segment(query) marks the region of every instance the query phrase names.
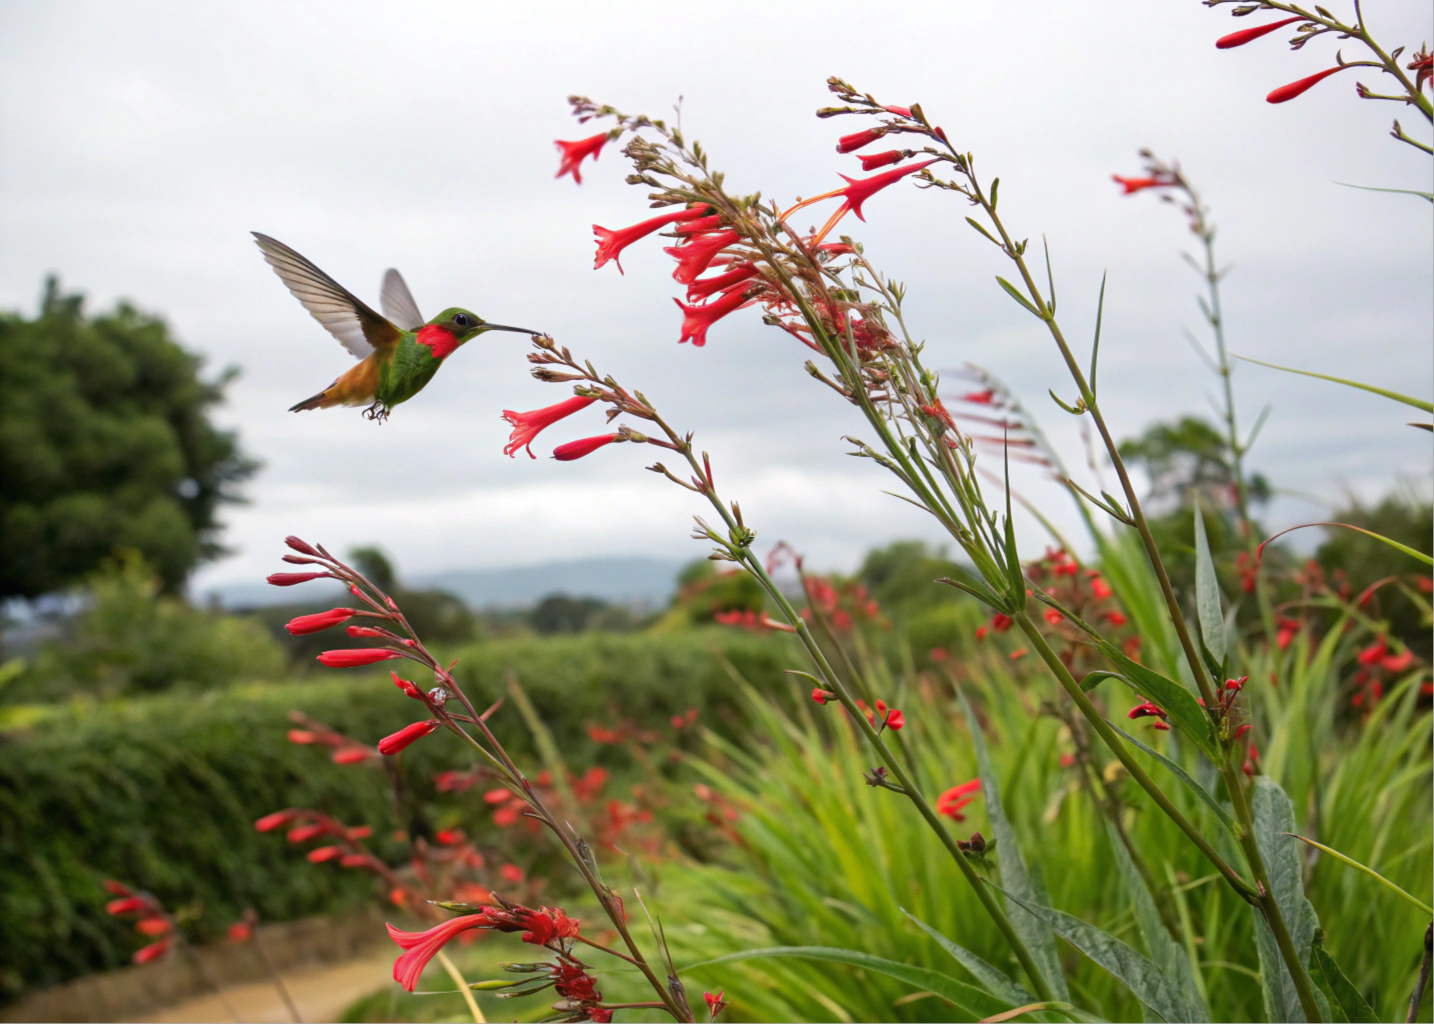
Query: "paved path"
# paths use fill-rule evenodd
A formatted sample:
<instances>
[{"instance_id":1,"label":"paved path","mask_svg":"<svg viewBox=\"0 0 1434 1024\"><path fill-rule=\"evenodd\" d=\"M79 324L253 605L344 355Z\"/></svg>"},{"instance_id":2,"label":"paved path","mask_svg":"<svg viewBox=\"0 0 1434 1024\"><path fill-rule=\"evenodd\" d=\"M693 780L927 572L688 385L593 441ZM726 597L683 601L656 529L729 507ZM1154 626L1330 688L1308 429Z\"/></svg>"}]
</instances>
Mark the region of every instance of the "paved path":
<instances>
[{"instance_id":1,"label":"paved path","mask_svg":"<svg viewBox=\"0 0 1434 1024\"><path fill-rule=\"evenodd\" d=\"M336 1021L353 1000L391 983L393 951L385 949L370 956L339 964L315 965L284 972L284 980L306 1024L325 1024ZM203 1022L254 1024L292 1021L289 1012L273 986L267 983L235 985L225 990L223 1000L217 995L201 996L172 1006L154 1015L129 1019L137 1024L170 1024L174 1022Z\"/></svg>"}]
</instances>

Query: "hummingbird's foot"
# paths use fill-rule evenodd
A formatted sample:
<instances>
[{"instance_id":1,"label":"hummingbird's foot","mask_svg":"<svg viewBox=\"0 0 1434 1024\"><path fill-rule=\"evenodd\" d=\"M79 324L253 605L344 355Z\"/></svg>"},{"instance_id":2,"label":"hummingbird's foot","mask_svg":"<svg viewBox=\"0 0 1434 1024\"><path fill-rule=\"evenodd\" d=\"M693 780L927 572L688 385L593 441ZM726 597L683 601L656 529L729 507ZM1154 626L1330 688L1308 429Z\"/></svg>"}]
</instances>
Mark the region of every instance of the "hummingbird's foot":
<instances>
[{"instance_id":1,"label":"hummingbird's foot","mask_svg":"<svg viewBox=\"0 0 1434 1024\"><path fill-rule=\"evenodd\" d=\"M382 424L389 417L390 409L382 403L377 401L364 411L365 418Z\"/></svg>"}]
</instances>

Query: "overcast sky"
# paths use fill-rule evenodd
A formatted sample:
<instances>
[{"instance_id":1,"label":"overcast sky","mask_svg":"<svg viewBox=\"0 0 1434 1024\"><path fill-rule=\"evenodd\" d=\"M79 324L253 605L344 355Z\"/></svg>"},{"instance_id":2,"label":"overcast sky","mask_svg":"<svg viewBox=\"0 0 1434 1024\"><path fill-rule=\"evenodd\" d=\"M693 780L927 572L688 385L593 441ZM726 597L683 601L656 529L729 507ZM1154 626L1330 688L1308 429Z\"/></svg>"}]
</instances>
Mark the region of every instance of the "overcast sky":
<instances>
[{"instance_id":1,"label":"overcast sky","mask_svg":"<svg viewBox=\"0 0 1434 1024\"><path fill-rule=\"evenodd\" d=\"M687 530L696 498L642 471L649 452L619 445L577 463L504 458L502 409L547 405L565 393L527 378L523 337L493 334L457 353L423 394L379 427L350 409L291 416L285 408L325 386L352 361L281 286L247 236L255 228L286 241L373 304L384 268L401 267L425 312L465 304L491 320L543 329L647 395L713 454L719 483L767 543L786 538L821 564L849 568L867 547L901 536L936 536L915 510L884 495L880 471L842 455L858 417L802 372L804 350L746 310L715 326L705 350L681 345L670 263L652 243L595 273L590 225L624 226L646 215L615 148L585 170L585 184L555 179L554 139L589 134L567 120L565 97L574 92L661 117L683 98L683 127L707 147L732 188L785 199L835 187L856 162L832 151L846 124L813 118L835 73L893 103L919 102L1001 187L1002 210L1015 235L1049 238L1066 333L1088 346L1100 273L1110 270L1102 348L1102 406L1119 437L1160 418L1205 410L1216 385L1180 335L1200 328L1195 277L1177 254L1194 243L1178 214L1146 194L1122 199L1108 175L1138 172L1141 145L1179 159L1214 209L1221 259L1236 265L1224 288L1230 349L1239 354L1358 378L1428 398L1431 388L1431 208L1419 199L1343 188L1337 182L1429 190L1430 160L1386 135L1394 105L1357 100L1351 71L1280 107L1263 102L1268 90L1333 64L1330 40L1290 54L1278 34L1232 52L1213 48L1218 35L1253 24L1191 1L1008 3L638 4L8 3L0 42L0 306L33 311L43 275L55 271L98 310L124 296L161 315L214 372L231 363L243 370L219 416L265 466L248 488L252 503L225 512L233 556L202 570L196 588L256 579L272 569L288 532L341 547L378 540L408 572L523 564L596 554L700 555ZM901 187L872 200L861 232L869 257L910 286L909 321L941 368L981 362L1016 388L1074 466L1083 464L1077 426L1043 396L1072 392L1046 333L994 285L1001 258L964 225L965 209L951 198ZM1235 380L1245 424L1269 401L1274 410L1250 462L1279 486L1335 502L1345 490L1374 498L1405 477L1428 489L1430 436L1403 425L1410 410L1336 386L1244 365ZM1428 0L1364 4L1378 39L1413 49L1433 34ZM1028 471L1015 482L1065 525L1076 521L1065 496ZM1321 505L1290 496L1267 513L1272 527L1324 516ZM601 429L593 411L548 432L541 448ZM1417 113L1404 124L1427 138Z\"/></svg>"}]
</instances>

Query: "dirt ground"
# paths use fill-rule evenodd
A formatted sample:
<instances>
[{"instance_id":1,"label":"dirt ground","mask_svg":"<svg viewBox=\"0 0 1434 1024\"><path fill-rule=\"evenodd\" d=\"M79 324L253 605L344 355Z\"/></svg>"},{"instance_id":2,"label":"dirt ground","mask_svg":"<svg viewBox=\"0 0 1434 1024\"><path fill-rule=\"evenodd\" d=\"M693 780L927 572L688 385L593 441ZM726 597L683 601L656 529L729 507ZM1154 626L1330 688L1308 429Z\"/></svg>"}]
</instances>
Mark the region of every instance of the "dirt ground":
<instances>
[{"instance_id":1,"label":"dirt ground","mask_svg":"<svg viewBox=\"0 0 1434 1024\"><path fill-rule=\"evenodd\" d=\"M283 978L305 1024L322 1024L335 1021L354 1000L391 982L393 951L383 948L370 956L338 964L318 964L283 972ZM223 997L212 995L198 997L173 1005L154 1015L127 1019L135 1023L169 1024L173 1022L212 1022L250 1024L292 1021L290 1013L274 987L269 983L257 982L233 986L224 990Z\"/></svg>"}]
</instances>

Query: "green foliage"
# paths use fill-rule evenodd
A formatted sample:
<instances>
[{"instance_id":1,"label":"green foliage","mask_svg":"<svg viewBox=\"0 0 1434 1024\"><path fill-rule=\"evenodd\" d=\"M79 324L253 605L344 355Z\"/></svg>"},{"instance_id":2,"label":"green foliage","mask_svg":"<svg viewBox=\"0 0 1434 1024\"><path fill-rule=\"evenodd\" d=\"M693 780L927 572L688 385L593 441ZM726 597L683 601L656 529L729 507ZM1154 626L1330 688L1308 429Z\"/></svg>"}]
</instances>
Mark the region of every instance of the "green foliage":
<instances>
[{"instance_id":1,"label":"green foliage","mask_svg":"<svg viewBox=\"0 0 1434 1024\"><path fill-rule=\"evenodd\" d=\"M952 1007L871 972L824 969L787 959L700 966L716 957L755 947L822 945L951 974L953 947L963 951L976 981L988 970L1002 971L1006 987L1026 980L937 839L899 795L864 785L859 771L872 757L839 710L804 705L792 714L754 697L753 728L744 747L714 737L706 778L744 811L737 827L743 841L723 864L668 872L660 905L681 966L690 964L688 987L725 985L739 1018L763 1020L951 1020ZM1107 961L1130 988L1067 945L1060 952L1073 1004L1106 1020L1140 1020L1140 998L1169 1012L1168 1020L1200 1019L1197 999L1208 997L1210 1020L1256 1020L1265 1017L1253 915L1192 846L1096 749L1096 765L1129 804L1122 823L1151 868L1154 885L1142 899L1142 882L1074 767L1061 767L1060 754L1071 749L1067 724L1038 712L1038 698L1002 657L987 653L960 666L960 677L981 699L974 706L989 745L990 774L1001 781L1002 810L978 800L953 827L958 837L992 833L994 811L1020 839L1029 870L1049 883L1046 920L1091 957ZM1305 718L1315 704L1331 704L1340 676L1301 642L1291 646L1279 689L1256 688L1269 671L1255 662L1249 691L1260 694L1253 717L1272 733L1261 741L1266 771L1291 789L1292 804L1268 778L1257 784L1260 820L1268 830L1280 803L1295 823L1338 835L1352 856L1373 855L1380 870L1422 899L1433 886L1428 727L1412 676L1365 721L1336 728L1333 715L1312 724ZM1418 968L1425 920L1415 907L1329 857L1307 870L1303 885L1354 992L1408 992ZM931 796L978 773L976 739L952 742L950 722L970 724L949 691L929 677L894 682L909 724L892 740ZM1210 837L1222 832L1215 813L1192 791L1172 784L1165 792ZM1283 900L1300 901L1300 861L1271 848L1271 867ZM1146 731L1145 738L1193 775L1214 775L1188 745ZM992 879L1010 875L1005 841L989 856ZM1297 912L1291 920L1307 950L1314 916ZM1127 707L1122 690L1101 688L1113 718ZM1161 935L1162 919L1179 922L1181 933ZM1169 1006L1172 989L1191 1004L1182 1010Z\"/></svg>"},{"instance_id":2,"label":"green foliage","mask_svg":"<svg viewBox=\"0 0 1434 1024\"><path fill-rule=\"evenodd\" d=\"M232 370L209 382L200 379L201 359L177 345L164 322L122 302L112 313L85 316L80 295L62 295L51 277L39 316L32 321L14 313L0 316L0 497L0 597L32 597L63 589L94 571L102 561L124 547L140 551L170 590L178 587L198 562L219 555L217 511L221 502L237 498L236 488L257 466L241 453L235 435L212 425L209 411L221 401Z\"/></svg>"},{"instance_id":3,"label":"green foliage","mask_svg":"<svg viewBox=\"0 0 1434 1024\"><path fill-rule=\"evenodd\" d=\"M1139 437L1120 443L1118 450L1124 462L1143 467L1151 480L1150 500L1156 505L1189 507L1197 495L1208 497L1226 491L1235 483L1234 470L1229 458L1227 439L1212 425L1200 417L1185 416L1174 423L1156 423L1149 427ZM1257 475L1248 480L1251 500L1258 503L1268 499L1270 492L1268 483Z\"/></svg>"},{"instance_id":4,"label":"green foliage","mask_svg":"<svg viewBox=\"0 0 1434 1024\"><path fill-rule=\"evenodd\" d=\"M637 618L629 609L594 598L572 597L560 593L543 598L533 609L530 616L534 628L539 634L570 633L598 630L617 632L630 630L636 627Z\"/></svg>"},{"instance_id":5,"label":"green foliage","mask_svg":"<svg viewBox=\"0 0 1434 1024\"><path fill-rule=\"evenodd\" d=\"M274 678L283 668L284 652L260 624L250 619L195 609L179 598L161 593L161 582L137 552L128 551L107 562L88 582L85 608L61 625L61 637L43 643L37 656L17 680L0 695L0 703L51 701L73 696L106 697L176 688L213 688L237 682Z\"/></svg>"},{"instance_id":6,"label":"green foliage","mask_svg":"<svg viewBox=\"0 0 1434 1024\"><path fill-rule=\"evenodd\" d=\"M677 577L678 590L673 600L673 611L681 613L675 616L669 613L669 625L709 623L716 612L729 610L758 611L764 608L765 594L758 582L744 570L719 570L713 561L703 559L687 564Z\"/></svg>"},{"instance_id":7,"label":"green foliage","mask_svg":"<svg viewBox=\"0 0 1434 1024\"><path fill-rule=\"evenodd\" d=\"M886 614L899 621L915 618L922 613L951 606L950 591L935 581L951 574L955 565L941 550L933 551L922 541L896 541L884 547L869 551L856 575Z\"/></svg>"},{"instance_id":8,"label":"green foliage","mask_svg":"<svg viewBox=\"0 0 1434 1024\"><path fill-rule=\"evenodd\" d=\"M334 910L374 896L372 877L307 863L279 835L255 833L252 821L284 806L311 806L352 824L372 825L379 854L394 855L383 838L396 823L384 774L365 767L333 765L315 748L287 743L288 711L297 709L356 738L374 742L403 722L410 709L384 673L334 672L313 683L241 686L197 695L175 694L45 710L26 731L0 736L0 947L7 951L0 969L0 997L125 962L137 945L131 928L105 917L102 880L113 877L153 891L172 909L194 908L196 938L213 938L250 905L269 921ZM706 723L730 732L740 719L724 698L731 681L715 652L767 687L778 685L790 655L784 638L712 630L675 637L591 636L485 644L462 656L458 675L476 701L489 702L503 693L506 674L517 674L571 765L617 764L624 751L596 744L585 734L588 720L611 722L615 705L645 728L666 727L670 715L696 706ZM469 763L458 744L430 741L410 747L400 758L406 788L424 802L433 801L432 774ZM516 756L532 758L532 740L515 712L505 707L492 722ZM481 820L481 789L459 797L470 820ZM404 824L420 836L434 824L421 816Z\"/></svg>"}]
</instances>

